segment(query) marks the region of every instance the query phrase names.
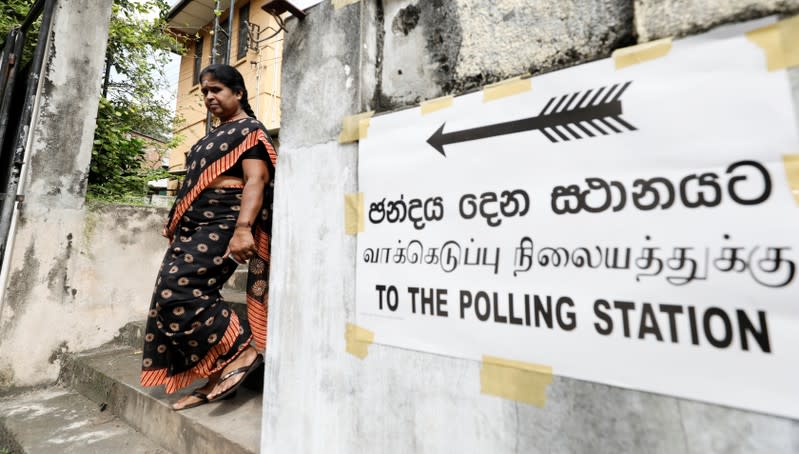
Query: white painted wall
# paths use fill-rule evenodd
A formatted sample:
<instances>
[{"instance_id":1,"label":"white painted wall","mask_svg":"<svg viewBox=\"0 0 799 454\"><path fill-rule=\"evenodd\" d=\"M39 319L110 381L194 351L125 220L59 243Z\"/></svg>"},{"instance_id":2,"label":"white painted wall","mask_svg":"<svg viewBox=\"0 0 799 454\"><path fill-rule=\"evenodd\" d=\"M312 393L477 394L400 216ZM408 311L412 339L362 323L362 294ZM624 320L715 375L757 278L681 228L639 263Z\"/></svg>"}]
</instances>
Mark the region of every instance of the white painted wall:
<instances>
[{"instance_id":1,"label":"white painted wall","mask_svg":"<svg viewBox=\"0 0 799 454\"><path fill-rule=\"evenodd\" d=\"M693 34L717 21L728 22L752 17L751 3L758 4L760 13L789 10L794 3L753 0L722 8L724 1L579 0L531 2L476 0L366 0L335 10L329 1L312 8L304 22L290 20L284 54L281 147L278 166L261 452L324 453L502 453L506 452L585 453L651 452L656 453L790 453L799 451L799 422L653 394L634 391L555 376L543 408L480 394L480 363L372 344L363 361L346 352L345 325L355 319L355 237L344 234L344 195L357 191L358 144L340 145L336 140L344 116L370 110L391 111L411 106L428 97L460 93L528 71L544 71L608 56L616 46L633 44L634 34L650 24L649 34L667 30ZM395 20L411 6L420 10L418 25L405 36L392 29ZM722 12L700 21L684 17L680 10L686 5Z\"/></svg>"}]
</instances>

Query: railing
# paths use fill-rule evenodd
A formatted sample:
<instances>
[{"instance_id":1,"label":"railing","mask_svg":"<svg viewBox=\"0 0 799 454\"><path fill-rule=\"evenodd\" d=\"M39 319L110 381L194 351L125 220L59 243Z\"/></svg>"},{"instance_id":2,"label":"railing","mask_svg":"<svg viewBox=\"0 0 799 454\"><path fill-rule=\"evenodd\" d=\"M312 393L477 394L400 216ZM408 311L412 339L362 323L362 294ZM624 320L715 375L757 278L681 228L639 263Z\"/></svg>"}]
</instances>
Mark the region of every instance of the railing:
<instances>
[{"instance_id":1,"label":"railing","mask_svg":"<svg viewBox=\"0 0 799 454\"><path fill-rule=\"evenodd\" d=\"M39 81L51 26L53 13L57 0L37 0L22 23L7 34L0 59L0 192L0 253L0 274L7 272L4 265L8 257L8 246L13 243L13 232L15 208L24 201L24 195L18 191L23 173L30 136L31 122L39 86ZM30 61L24 61L23 54L25 44L33 30L34 24L41 17L35 49Z\"/></svg>"}]
</instances>

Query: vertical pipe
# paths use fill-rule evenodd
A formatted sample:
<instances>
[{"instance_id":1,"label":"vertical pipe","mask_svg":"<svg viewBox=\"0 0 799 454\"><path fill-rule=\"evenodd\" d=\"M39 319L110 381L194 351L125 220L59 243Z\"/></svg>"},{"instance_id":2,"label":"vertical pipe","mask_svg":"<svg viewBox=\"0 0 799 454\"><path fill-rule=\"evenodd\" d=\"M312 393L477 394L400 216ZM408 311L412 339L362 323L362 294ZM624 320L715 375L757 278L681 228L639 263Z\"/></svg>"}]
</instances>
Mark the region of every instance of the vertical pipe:
<instances>
[{"instance_id":1,"label":"vertical pipe","mask_svg":"<svg viewBox=\"0 0 799 454\"><path fill-rule=\"evenodd\" d=\"M261 69L260 64L260 59L261 55L260 52L256 55L258 56L256 61L255 68L255 102L254 111L257 118L262 119L260 109L260 73Z\"/></svg>"},{"instance_id":2,"label":"vertical pipe","mask_svg":"<svg viewBox=\"0 0 799 454\"><path fill-rule=\"evenodd\" d=\"M44 55L49 40L49 36L55 4L55 0L45 0L45 5L37 41L37 45L32 60L29 84L26 89L24 105L22 112L21 124L30 124L34 102L37 93L43 65ZM22 164L24 158L25 148L25 143L29 132L29 128L22 127L18 132L14 147L15 151L15 164Z\"/></svg>"},{"instance_id":3,"label":"vertical pipe","mask_svg":"<svg viewBox=\"0 0 799 454\"><path fill-rule=\"evenodd\" d=\"M229 7L228 17L227 44L227 60L225 63L229 64L230 60L231 60L232 50L233 23L234 19L234 12L235 0L230 0Z\"/></svg>"},{"instance_id":4,"label":"vertical pipe","mask_svg":"<svg viewBox=\"0 0 799 454\"><path fill-rule=\"evenodd\" d=\"M0 259L1 263L9 263L13 250L13 243L15 238L16 230L19 214L19 208L17 205L12 213L9 231L7 237L7 241L8 247L4 250ZM2 314L6 287L10 270L10 266L0 266L0 314ZM20 178L17 190L17 194L22 194L22 188L24 188L26 181L28 163L23 162L20 171ZM40 103L38 99L34 107L34 118L38 118ZM33 135L28 135L26 147L31 147L33 140ZM40 88L44 83L40 78L39 84Z\"/></svg>"},{"instance_id":5,"label":"vertical pipe","mask_svg":"<svg viewBox=\"0 0 799 454\"><path fill-rule=\"evenodd\" d=\"M9 184L11 177L11 165L12 161L10 157L1 153L5 149L7 153L12 153L13 149L4 146L9 116L10 105L13 94L13 89L22 63L21 59L25 39L23 33L18 29L13 29L8 35L6 42L6 47L3 52L4 60L1 69L3 73L0 79L0 117L0 157L1 155L0 164L8 164L9 166L7 171L8 175L3 175L2 180L3 184ZM9 59L11 55L14 55L14 65L10 66ZM6 202L1 201L0 205Z\"/></svg>"},{"instance_id":6,"label":"vertical pipe","mask_svg":"<svg viewBox=\"0 0 799 454\"><path fill-rule=\"evenodd\" d=\"M30 77L26 90L22 112L13 147L13 156L9 182L6 193L11 197L16 194L22 166L26 152L26 144L30 130L31 119L43 66L44 54L49 42L49 36L55 4L55 0L45 0L37 43L31 64ZM0 261L0 268L5 267L5 253L8 243L8 236L14 208L16 207L16 203L13 199L8 203L3 203L0 213Z\"/></svg>"},{"instance_id":7,"label":"vertical pipe","mask_svg":"<svg viewBox=\"0 0 799 454\"><path fill-rule=\"evenodd\" d=\"M10 79L12 71L16 65L12 65L12 61L17 61L19 55L16 46L19 43L21 34L19 28L14 28L7 33L5 41L5 45L2 52L2 61L0 61L0 99L3 99L6 86ZM11 55L14 55L13 60L12 59Z\"/></svg>"},{"instance_id":8,"label":"vertical pipe","mask_svg":"<svg viewBox=\"0 0 799 454\"><path fill-rule=\"evenodd\" d=\"M277 117L277 86L279 82L278 69L282 67L282 54L280 59L278 59L277 44L276 47L272 49L273 51L273 65L272 69L273 75L273 83L271 96L272 98L271 106L272 110L271 115L271 121L276 123ZM279 61L281 66L279 66Z\"/></svg>"},{"instance_id":9,"label":"vertical pipe","mask_svg":"<svg viewBox=\"0 0 799 454\"><path fill-rule=\"evenodd\" d=\"M220 7L220 0L216 0L215 4L214 15L213 36L211 44L211 64L217 63L217 46L218 42L219 22L219 17L217 13ZM211 111L207 111L206 118L206 134L210 132L212 119Z\"/></svg>"},{"instance_id":10,"label":"vertical pipe","mask_svg":"<svg viewBox=\"0 0 799 454\"><path fill-rule=\"evenodd\" d=\"M112 63L112 54L110 48L106 54L106 59L105 66L106 64L104 75L102 93L102 98L107 98L108 87L110 82L110 74Z\"/></svg>"},{"instance_id":11,"label":"vertical pipe","mask_svg":"<svg viewBox=\"0 0 799 454\"><path fill-rule=\"evenodd\" d=\"M14 146L5 150L14 155L9 157L8 180L5 186L5 198L0 205L2 213L0 217L0 313L2 313L5 300L5 293L9 270L8 263L10 259L16 231L18 211L16 197L20 190L20 181L24 178L26 167L24 160L20 163L16 162L16 156L19 149L16 142L20 135L19 130L30 131L30 120L33 116L33 110L38 114L38 103L34 97L41 86L40 76L49 43L51 19L54 7L54 0L46 4L46 0L38 0L28 12L27 16L21 26L9 33L6 43L7 47L14 33L14 64L12 68L3 67L3 105L0 109L0 147L4 147L8 115L17 75L22 64L22 54L27 32L39 16L43 16L39 31L39 36L31 63L30 81L25 92L25 99L22 112L22 120L18 123ZM23 134L25 141L23 154L33 140L33 135ZM28 125L24 124L26 114L28 114ZM9 52L3 52L4 59L9 56ZM34 103L33 108L29 110L29 102Z\"/></svg>"},{"instance_id":12,"label":"vertical pipe","mask_svg":"<svg viewBox=\"0 0 799 454\"><path fill-rule=\"evenodd\" d=\"M33 5L29 11L28 14L23 22L20 26L24 33L33 24L38 17L41 12L46 0L37 0Z\"/></svg>"},{"instance_id":13,"label":"vertical pipe","mask_svg":"<svg viewBox=\"0 0 799 454\"><path fill-rule=\"evenodd\" d=\"M218 14L220 6L220 0L216 0L215 4L214 15L213 35L211 49L211 64L217 64L217 58L218 34L219 30L219 16Z\"/></svg>"},{"instance_id":14,"label":"vertical pipe","mask_svg":"<svg viewBox=\"0 0 799 454\"><path fill-rule=\"evenodd\" d=\"M3 205L4 216L7 206L11 212L9 218L1 218L3 231L0 243L0 314L2 314L5 303L5 295L10 269L10 261L13 250L14 241L19 213L19 208L16 201L16 196L23 193L25 175L28 167L23 160L19 168L18 180L9 183L7 190L8 198ZM43 84L40 75L43 71L42 64L49 54L51 20L56 0L50 0L44 10L39 36L31 65L30 81L26 91L26 95L31 92L35 95L41 88ZM29 101L34 104L30 112L30 118L39 117L39 99L33 95L33 99L26 97L23 109L23 121ZM33 142L33 134L27 134L25 138L24 150L28 149ZM21 121L18 129L26 129ZM24 42L24 36L21 32L19 39ZM27 130L31 130L29 118ZM42 7L42 2L37 2L38 7ZM21 61L17 60L17 64L21 65ZM45 51L39 52L40 47ZM37 15L41 12L39 8Z\"/></svg>"}]
</instances>

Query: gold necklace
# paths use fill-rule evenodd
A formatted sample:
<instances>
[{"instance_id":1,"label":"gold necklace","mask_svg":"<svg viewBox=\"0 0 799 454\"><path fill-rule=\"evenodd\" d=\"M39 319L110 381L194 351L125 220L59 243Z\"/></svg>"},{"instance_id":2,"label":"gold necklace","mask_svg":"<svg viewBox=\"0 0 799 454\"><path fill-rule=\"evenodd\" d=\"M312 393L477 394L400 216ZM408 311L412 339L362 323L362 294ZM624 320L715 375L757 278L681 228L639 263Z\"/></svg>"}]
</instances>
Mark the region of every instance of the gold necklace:
<instances>
[{"instance_id":1,"label":"gold necklace","mask_svg":"<svg viewBox=\"0 0 799 454\"><path fill-rule=\"evenodd\" d=\"M248 117L248 114L247 116L245 112L243 116L237 116L229 120L225 121L219 123L219 125L223 125L226 124L243 119Z\"/></svg>"}]
</instances>

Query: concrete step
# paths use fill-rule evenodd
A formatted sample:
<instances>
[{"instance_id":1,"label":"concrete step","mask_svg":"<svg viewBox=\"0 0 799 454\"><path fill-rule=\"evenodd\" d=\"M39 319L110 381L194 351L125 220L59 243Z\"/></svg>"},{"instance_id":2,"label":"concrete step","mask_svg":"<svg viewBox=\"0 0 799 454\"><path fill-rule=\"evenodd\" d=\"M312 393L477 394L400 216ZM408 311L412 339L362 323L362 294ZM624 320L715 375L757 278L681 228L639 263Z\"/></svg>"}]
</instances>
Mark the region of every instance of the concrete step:
<instances>
[{"instance_id":1,"label":"concrete step","mask_svg":"<svg viewBox=\"0 0 799 454\"><path fill-rule=\"evenodd\" d=\"M234 398L217 403L213 403L178 412L171 410L170 404L203 383L199 382L168 397L161 388L142 388L139 384L141 353L140 349L122 345L116 345L71 356L63 366L60 381L97 403L105 406L113 413L154 442L165 448L178 453L254 453L259 451L262 401L260 393L241 387Z\"/></svg>"},{"instance_id":2,"label":"concrete step","mask_svg":"<svg viewBox=\"0 0 799 454\"><path fill-rule=\"evenodd\" d=\"M236 311L240 318L246 318L246 293L244 290L240 290L227 288L223 288L221 292L222 297L227 303L231 305L232 309Z\"/></svg>"},{"instance_id":3,"label":"concrete step","mask_svg":"<svg viewBox=\"0 0 799 454\"><path fill-rule=\"evenodd\" d=\"M226 290L230 290L236 292L246 292L247 270L247 265L239 265L235 272L223 287L223 293L225 289Z\"/></svg>"},{"instance_id":4,"label":"concrete step","mask_svg":"<svg viewBox=\"0 0 799 454\"><path fill-rule=\"evenodd\" d=\"M168 452L123 422L110 411L101 407L74 391L56 386L0 398L0 453L66 454L71 453L144 453L151 454Z\"/></svg>"}]
</instances>

